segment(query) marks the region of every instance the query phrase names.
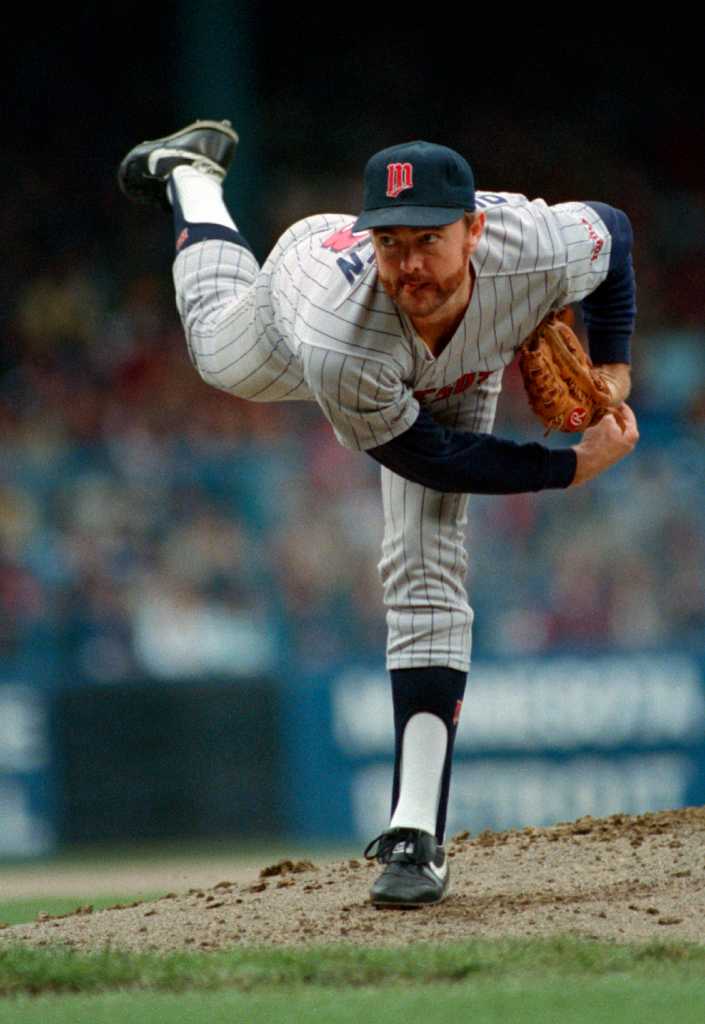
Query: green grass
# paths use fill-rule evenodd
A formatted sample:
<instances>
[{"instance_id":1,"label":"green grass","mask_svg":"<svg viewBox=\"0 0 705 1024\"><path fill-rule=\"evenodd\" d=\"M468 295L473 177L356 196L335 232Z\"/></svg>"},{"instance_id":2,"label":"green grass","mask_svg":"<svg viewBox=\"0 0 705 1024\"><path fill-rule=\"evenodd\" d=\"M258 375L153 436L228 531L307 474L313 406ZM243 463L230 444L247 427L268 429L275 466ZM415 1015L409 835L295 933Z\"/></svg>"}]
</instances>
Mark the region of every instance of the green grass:
<instances>
[{"instance_id":1,"label":"green grass","mask_svg":"<svg viewBox=\"0 0 705 1024\"><path fill-rule=\"evenodd\" d=\"M701 1024L705 1019L705 946L670 941L630 946L563 938L551 940L475 941L442 946L422 945L395 950L365 949L341 945L316 949L234 949L230 951L128 954L113 952L81 954L63 948L0 948L0 1024L213 1024L311 1024L406 1024L417 1020L427 1024L501 1024L665 1024ZM10 924L35 920L38 913L63 914L90 903L96 910L112 904L159 898L154 892L136 895L48 897L0 902L0 921ZM164 861L165 851L147 846L138 851L138 859ZM88 864L106 862L96 848L83 850L78 860ZM257 851L262 864L278 859L271 849ZM240 857L251 857L254 849L237 849Z\"/></svg>"},{"instance_id":2,"label":"green grass","mask_svg":"<svg viewBox=\"0 0 705 1024\"><path fill-rule=\"evenodd\" d=\"M296 1024L322 1021L326 1024L409 1024L409 1020L423 1020L424 1024L472 1021L483 1024L661 1024L665 1021L700 1024L705 1020L705 946L678 942L622 945L565 938L549 940L502 940L378 949L339 945L319 948L261 949L236 948L229 951L127 954L109 950L87 955L61 948L0 947L0 1024L104 1024L127 1021L131 1024L232 1024ZM90 902L95 909L118 902L127 903L136 897L102 897L93 899L57 898L0 903L0 921L32 921L39 911L62 914Z\"/></svg>"},{"instance_id":3,"label":"green grass","mask_svg":"<svg viewBox=\"0 0 705 1024\"><path fill-rule=\"evenodd\" d=\"M393 950L343 946L311 948L239 949L209 953L186 952L130 954L107 950L95 953L80 953L62 948L28 949L16 946L0 951L0 995L76 992L90 993L114 989L139 989L169 992L234 988L247 993L313 987L328 989L399 985L416 987L441 983L447 987L470 982L514 984L520 979L535 984L561 982L568 976L576 980L606 980L700 985L705 1001L705 947L680 942L630 946L565 939L477 941L448 945L422 944Z\"/></svg>"},{"instance_id":4,"label":"green grass","mask_svg":"<svg viewBox=\"0 0 705 1024\"><path fill-rule=\"evenodd\" d=\"M314 949L237 949L214 953L130 954L106 951L89 955L60 949L11 948L0 951L0 1024L97 1024L127 1021L137 1024L216 1024L220 1021L271 1024L322 1021L326 1024L393 1023L421 1019L427 1024L447 1024L448 1020L532 1024L646 1024L673 1020L681 1024L701 1024L705 1016L705 947L682 942L627 946L567 939L479 941L458 944L409 946L396 950L338 946Z\"/></svg>"},{"instance_id":5,"label":"green grass","mask_svg":"<svg viewBox=\"0 0 705 1024\"><path fill-rule=\"evenodd\" d=\"M127 896L102 895L97 897L53 897L4 901L0 901L0 924L12 925L34 921L40 913L59 915L71 913L80 907L91 905L95 911L119 904L126 905L136 900L147 901L156 899L164 894L146 893Z\"/></svg>"},{"instance_id":6,"label":"green grass","mask_svg":"<svg viewBox=\"0 0 705 1024\"><path fill-rule=\"evenodd\" d=\"M24 998L0 1004L0 1022L10 1024L136 1024L258 1024L405 1024L422 1020L424 1024L474 1023L479 1024L622 1024L661 1024L668 1020L682 1024L703 1024L703 988L690 983L683 988L659 983L628 980L615 983L614 979L577 980L569 978L549 984L526 979L493 983L465 982L450 988L445 985L351 989L309 988L293 992L249 993L235 992L170 994L113 992L94 997L83 996Z\"/></svg>"}]
</instances>

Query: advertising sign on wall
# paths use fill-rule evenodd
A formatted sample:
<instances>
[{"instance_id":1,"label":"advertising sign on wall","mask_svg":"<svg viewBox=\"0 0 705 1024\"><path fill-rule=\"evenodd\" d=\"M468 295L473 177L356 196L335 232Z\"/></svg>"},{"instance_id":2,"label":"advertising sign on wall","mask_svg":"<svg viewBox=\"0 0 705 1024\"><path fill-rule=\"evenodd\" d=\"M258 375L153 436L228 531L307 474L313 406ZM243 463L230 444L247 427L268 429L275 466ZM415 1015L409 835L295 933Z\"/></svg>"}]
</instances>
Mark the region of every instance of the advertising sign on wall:
<instances>
[{"instance_id":1,"label":"advertising sign on wall","mask_svg":"<svg viewBox=\"0 0 705 1024\"><path fill-rule=\"evenodd\" d=\"M612 657L529 659L474 664L458 733L449 815L449 830L540 826L585 815L601 816L619 812L635 813L705 802L705 688L702 665L694 658L673 654ZM307 689L308 718L315 721L320 749L314 778L303 767L310 799L302 820L330 829L363 837L379 831L388 821L393 743L392 709L387 675L381 667L346 666L331 678ZM334 804L327 799L327 783L334 778Z\"/></svg>"}]
</instances>

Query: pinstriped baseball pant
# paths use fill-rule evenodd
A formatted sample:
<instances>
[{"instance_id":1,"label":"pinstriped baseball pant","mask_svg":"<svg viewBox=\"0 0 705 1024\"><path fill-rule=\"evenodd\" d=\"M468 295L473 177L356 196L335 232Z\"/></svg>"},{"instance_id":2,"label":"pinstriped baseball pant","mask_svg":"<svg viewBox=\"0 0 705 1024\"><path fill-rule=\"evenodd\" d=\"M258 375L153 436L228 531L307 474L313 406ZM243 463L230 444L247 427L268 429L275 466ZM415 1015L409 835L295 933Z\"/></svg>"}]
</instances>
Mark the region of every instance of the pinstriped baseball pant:
<instances>
[{"instance_id":1,"label":"pinstriped baseball pant","mask_svg":"<svg viewBox=\"0 0 705 1024\"><path fill-rule=\"evenodd\" d=\"M442 494L404 479L382 467L381 476L385 528L379 570L382 581L388 628L387 664L390 669L443 665L466 672L470 662L472 615L465 587L468 558L465 539L468 495ZM258 401L313 400L296 357L277 330L270 298L271 267L277 248L261 270L247 250L214 240L191 246L179 255L174 266L177 307L181 316L192 361L205 381L238 397ZM500 370L475 387L445 403L434 415L446 426L462 430L491 432L502 378Z\"/></svg>"},{"instance_id":2,"label":"pinstriped baseball pant","mask_svg":"<svg viewBox=\"0 0 705 1024\"><path fill-rule=\"evenodd\" d=\"M469 495L438 492L407 480L382 467L382 492L385 526L379 570L383 585L388 627L387 666L396 669L441 665L467 672L470 662L473 613L468 601L465 585L468 561L466 534ZM494 374L475 390L464 393L461 406L437 416L445 425L460 430L488 432L492 429L501 382L501 374Z\"/></svg>"}]
</instances>

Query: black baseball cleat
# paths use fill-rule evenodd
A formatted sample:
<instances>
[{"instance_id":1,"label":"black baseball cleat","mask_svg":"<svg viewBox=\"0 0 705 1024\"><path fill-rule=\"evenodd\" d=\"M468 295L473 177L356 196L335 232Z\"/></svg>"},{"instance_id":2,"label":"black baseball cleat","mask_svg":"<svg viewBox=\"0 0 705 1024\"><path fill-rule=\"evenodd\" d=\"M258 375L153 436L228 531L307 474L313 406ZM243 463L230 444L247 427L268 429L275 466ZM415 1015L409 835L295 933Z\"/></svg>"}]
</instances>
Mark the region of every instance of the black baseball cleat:
<instances>
[{"instance_id":1,"label":"black baseball cleat","mask_svg":"<svg viewBox=\"0 0 705 1024\"><path fill-rule=\"evenodd\" d=\"M197 120L176 133L159 139L143 142L131 149L121 163L118 172L118 181L121 189L128 198L136 202L159 206L167 210L171 209L167 194L167 183L170 173L179 165L189 164L214 175L222 181L233 158L239 137L228 121Z\"/></svg>"},{"instance_id":2,"label":"black baseball cleat","mask_svg":"<svg viewBox=\"0 0 705 1024\"><path fill-rule=\"evenodd\" d=\"M397 828L387 830L370 842L364 852L365 859L376 859L386 866L370 889L370 900L377 907L404 908L439 903L446 897L449 886L449 872L447 858L443 847L437 843L435 836L417 829Z\"/></svg>"}]
</instances>

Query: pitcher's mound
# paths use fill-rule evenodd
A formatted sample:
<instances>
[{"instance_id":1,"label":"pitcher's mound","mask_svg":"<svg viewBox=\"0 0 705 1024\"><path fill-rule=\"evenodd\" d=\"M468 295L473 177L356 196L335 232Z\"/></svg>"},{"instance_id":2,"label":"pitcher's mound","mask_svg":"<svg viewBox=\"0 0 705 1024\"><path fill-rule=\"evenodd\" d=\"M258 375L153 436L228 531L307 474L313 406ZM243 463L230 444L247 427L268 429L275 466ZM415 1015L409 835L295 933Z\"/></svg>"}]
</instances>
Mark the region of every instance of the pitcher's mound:
<instances>
[{"instance_id":1,"label":"pitcher's mound","mask_svg":"<svg viewBox=\"0 0 705 1024\"><path fill-rule=\"evenodd\" d=\"M0 947L14 942L30 946L65 945L78 950L116 949L165 951L183 949L214 950L233 946L325 944L404 945L413 942L452 942L473 937L548 936L563 934L621 942L670 938L703 942L705 914L705 808L691 808L636 816L616 815L603 819L584 818L550 828L456 836L448 842L452 892L441 905L414 910L376 910L367 902L368 888L381 867L358 859L318 865L305 861L286 860L263 867L258 880L245 884L224 880L208 889L168 894L156 901L92 912L90 907L79 908L71 915L0 930Z\"/></svg>"}]
</instances>

